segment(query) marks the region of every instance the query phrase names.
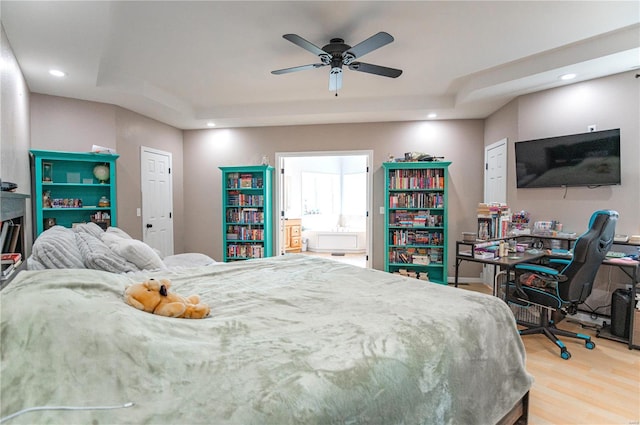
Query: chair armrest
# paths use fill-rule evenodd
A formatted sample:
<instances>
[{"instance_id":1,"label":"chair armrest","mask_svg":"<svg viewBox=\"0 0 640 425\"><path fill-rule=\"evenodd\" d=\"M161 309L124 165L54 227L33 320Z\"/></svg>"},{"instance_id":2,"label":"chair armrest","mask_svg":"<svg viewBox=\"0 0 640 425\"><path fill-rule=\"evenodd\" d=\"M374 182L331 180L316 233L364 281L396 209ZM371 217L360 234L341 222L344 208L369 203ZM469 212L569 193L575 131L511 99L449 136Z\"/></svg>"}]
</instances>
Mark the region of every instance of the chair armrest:
<instances>
[{"instance_id":1,"label":"chair armrest","mask_svg":"<svg viewBox=\"0 0 640 425\"><path fill-rule=\"evenodd\" d=\"M555 269L548 267L540 265L527 263L522 263L520 264L516 264L515 267L517 270L534 272L535 273L540 273L555 277L555 276L559 275L559 271Z\"/></svg>"},{"instance_id":2,"label":"chair armrest","mask_svg":"<svg viewBox=\"0 0 640 425\"><path fill-rule=\"evenodd\" d=\"M539 278L544 280L548 282L552 282L557 283L566 281L567 277L559 272L558 270L553 268L536 264L523 263L515 265L516 272L516 276L520 273L525 272L529 272L535 274ZM519 279L516 277L515 282L516 286L521 290L521 285Z\"/></svg>"},{"instance_id":3,"label":"chair armrest","mask_svg":"<svg viewBox=\"0 0 640 425\"><path fill-rule=\"evenodd\" d=\"M569 264L571 260L565 259L561 259L553 258L548 260L550 264L554 264L567 265Z\"/></svg>"}]
</instances>

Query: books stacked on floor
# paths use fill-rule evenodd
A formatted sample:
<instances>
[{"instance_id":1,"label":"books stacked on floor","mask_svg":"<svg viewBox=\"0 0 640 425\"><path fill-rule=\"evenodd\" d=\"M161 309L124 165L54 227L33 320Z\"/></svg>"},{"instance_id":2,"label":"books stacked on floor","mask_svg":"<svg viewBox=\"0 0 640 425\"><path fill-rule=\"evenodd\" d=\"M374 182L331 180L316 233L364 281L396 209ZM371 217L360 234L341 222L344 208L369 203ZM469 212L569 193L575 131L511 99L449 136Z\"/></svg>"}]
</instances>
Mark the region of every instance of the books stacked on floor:
<instances>
[{"instance_id":1,"label":"books stacked on floor","mask_svg":"<svg viewBox=\"0 0 640 425\"><path fill-rule=\"evenodd\" d=\"M22 262L22 255L19 253L3 253L0 258L1 270L0 275L0 279L4 280L10 276L19 267Z\"/></svg>"},{"instance_id":2,"label":"books stacked on floor","mask_svg":"<svg viewBox=\"0 0 640 425\"><path fill-rule=\"evenodd\" d=\"M396 274L411 278L412 278L425 281L429 281L428 272L424 271L416 271L405 269L399 269L392 274Z\"/></svg>"}]
</instances>

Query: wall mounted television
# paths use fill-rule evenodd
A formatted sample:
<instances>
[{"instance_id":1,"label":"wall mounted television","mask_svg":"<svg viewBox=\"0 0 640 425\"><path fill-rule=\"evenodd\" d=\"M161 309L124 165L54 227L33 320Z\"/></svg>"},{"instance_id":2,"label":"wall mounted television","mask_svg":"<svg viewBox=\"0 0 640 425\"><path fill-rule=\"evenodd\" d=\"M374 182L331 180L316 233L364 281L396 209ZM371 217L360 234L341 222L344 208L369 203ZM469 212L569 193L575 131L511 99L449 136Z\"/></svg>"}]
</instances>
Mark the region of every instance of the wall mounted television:
<instances>
[{"instance_id":1,"label":"wall mounted television","mask_svg":"<svg viewBox=\"0 0 640 425\"><path fill-rule=\"evenodd\" d=\"M608 130L516 142L515 149L517 188L530 188L576 186L586 186L593 187L605 185L616 185L621 183L620 147L620 129Z\"/></svg>"}]
</instances>

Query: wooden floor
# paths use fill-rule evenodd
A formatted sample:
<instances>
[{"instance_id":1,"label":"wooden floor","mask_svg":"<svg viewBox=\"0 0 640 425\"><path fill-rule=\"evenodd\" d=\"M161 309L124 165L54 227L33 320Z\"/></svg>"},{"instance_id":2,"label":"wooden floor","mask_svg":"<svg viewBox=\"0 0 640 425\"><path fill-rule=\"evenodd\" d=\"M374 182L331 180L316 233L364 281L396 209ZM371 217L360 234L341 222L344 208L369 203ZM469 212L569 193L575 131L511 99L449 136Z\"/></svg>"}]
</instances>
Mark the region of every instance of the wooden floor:
<instances>
[{"instance_id":1,"label":"wooden floor","mask_svg":"<svg viewBox=\"0 0 640 425\"><path fill-rule=\"evenodd\" d=\"M559 355L559 349L543 335L528 335L523 337L527 358L526 362L528 371L534 376L535 382L530 394L529 423L533 425L562 424L590 424L594 425L617 424L640 424L640 350L629 350L627 344L595 337L595 331L566 320L560 323L559 328L590 335L597 346L592 350L587 350L582 342L568 338L561 338L572 356L569 360L563 360ZM460 286L464 289L490 293L490 288L480 283Z\"/></svg>"}]
</instances>

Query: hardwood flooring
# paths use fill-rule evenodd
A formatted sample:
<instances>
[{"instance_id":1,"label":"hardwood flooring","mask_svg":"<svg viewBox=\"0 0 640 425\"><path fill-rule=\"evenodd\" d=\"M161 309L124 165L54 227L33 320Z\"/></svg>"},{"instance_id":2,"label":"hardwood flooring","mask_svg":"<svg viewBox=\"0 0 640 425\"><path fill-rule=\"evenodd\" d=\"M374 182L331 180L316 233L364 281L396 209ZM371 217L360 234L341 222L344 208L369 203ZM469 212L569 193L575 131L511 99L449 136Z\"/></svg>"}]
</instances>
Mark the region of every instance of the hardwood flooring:
<instances>
[{"instance_id":1,"label":"hardwood flooring","mask_svg":"<svg viewBox=\"0 0 640 425\"><path fill-rule=\"evenodd\" d=\"M563 424L597 425L622 424L640 424L640 350L629 350L627 344L595 337L595 330L583 327L579 324L570 322L570 317L559 324L559 328L590 335L597 346L592 350L586 349L581 341L560 337L573 357L564 361L559 355L559 349L543 335L528 335L523 337L527 357L526 361L527 369L536 378L530 393L529 423L533 425ZM490 293L490 288L480 284L461 285L462 289Z\"/></svg>"}]
</instances>

